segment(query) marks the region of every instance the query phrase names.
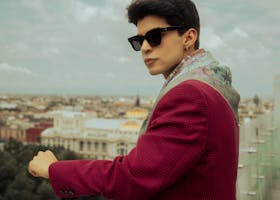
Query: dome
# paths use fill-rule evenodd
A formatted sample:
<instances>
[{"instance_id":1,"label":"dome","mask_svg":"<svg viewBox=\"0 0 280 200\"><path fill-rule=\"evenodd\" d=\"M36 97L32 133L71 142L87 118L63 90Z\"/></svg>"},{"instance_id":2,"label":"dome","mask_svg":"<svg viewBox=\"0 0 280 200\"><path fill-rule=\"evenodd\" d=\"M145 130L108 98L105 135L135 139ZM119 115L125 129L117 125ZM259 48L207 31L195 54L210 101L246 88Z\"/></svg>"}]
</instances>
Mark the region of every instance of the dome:
<instances>
[{"instance_id":1,"label":"dome","mask_svg":"<svg viewBox=\"0 0 280 200\"><path fill-rule=\"evenodd\" d=\"M134 121L128 121L124 123L123 123L121 127L122 128L136 128L134 129L140 128L140 127L139 123L138 123Z\"/></svg>"},{"instance_id":2,"label":"dome","mask_svg":"<svg viewBox=\"0 0 280 200\"><path fill-rule=\"evenodd\" d=\"M145 119L148 115L148 110L139 108L133 108L135 109L128 110L126 114L127 119L128 118L137 119Z\"/></svg>"}]
</instances>

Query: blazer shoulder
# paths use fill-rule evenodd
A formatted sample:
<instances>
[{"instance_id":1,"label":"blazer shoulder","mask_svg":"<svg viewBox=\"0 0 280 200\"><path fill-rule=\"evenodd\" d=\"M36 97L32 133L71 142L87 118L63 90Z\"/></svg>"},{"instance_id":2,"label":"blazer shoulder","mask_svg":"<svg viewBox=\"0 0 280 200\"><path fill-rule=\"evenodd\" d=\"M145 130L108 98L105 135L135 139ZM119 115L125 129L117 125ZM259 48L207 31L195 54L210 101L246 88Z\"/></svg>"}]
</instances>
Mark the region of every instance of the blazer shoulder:
<instances>
[{"instance_id":1,"label":"blazer shoulder","mask_svg":"<svg viewBox=\"0 0 280 200\"><path fill-rule=\"evenodd\" d=\"M164 93L157 101L152 112L152 118L156 116L158 116L154 113L170 112L176 110L187 110L185 111L195 110L199 111L200 110L204 112L207 112L207 98L205 93L199 86L200 84L204 84L197 81L192 81L188 80L180 83L175 86Z\"/></svg>"},{"instance_id":2,"label":"blazer shoulder","mask_svg":"<svg viewBox=\"0 0 280 200\"><path fill-rule=\"evenodd\" d=\"M239 123L238 110L239 99L239 95L233 91L233 93L227 92L223 93L224 90L219 89L208 83L206 83L200 80L186 80L177 85L176 87L180 87L185 88L190 87L190 86L194 88L198 91L204 96L207 106L213 109L215 109L215 112L219 112L218 111L231 113L237 124Z\"/></svg>"},{"instance_id":3,"label":"blazer shoulder","mask_svg":"<svg viewBox=\"0 0 280 200\"><path fill-rule=\"evenodd\" d=\"M177 84L173 87L168 89L167 91L163 91L163 95L161 97L159 102L165 99L169 99L169 98L173 99L180 98L190 98L193 96L200 96L200 100L202 97L202 100L206 100L205 97L205 92L202 86L207 84L197 80L186 80ZM177 101L176 103L178 103Z\"/></svg>"},{"instance_id":4,"label":"blazer shoulder","mask_svg":"<svg viewBox=\"0 0 280 200\"><path fill-rule=\"evenodd\" d=\"M164 99L165 98L170 98L183 95L184 96L187 98L191 95L195 95L193 94L199 95L205 99L205 96L211 95L211 93L213 93L217 92L215 88L214 88L208 84L202 81L193 79L189 79L191 80L185 80L179 83L178 83L171 88L169 88L165 91L162 92L162 97L161 95L160 100Z\"/></svg>"},{"instance_id":5,"label":"blazer shoulder","mask_svg":"<svg viewBox=\"0 0 280 200\"><path fill-rule=\"evenodd\" d=\"M232 108L231 107L226 98L215 88L211 85L200 80L190 79L181 82L177 84L171 88L167 91L163 91L162 96L156 102L154 111L156 111L163 107L167 107L171 109L176 107L185 106L182 104L196 105L207 110L209 106L211 107L215 107L219 106L219 104L227 107Z\"/></svg>"},{"instance_id":6,"label":"blazer shoulder","mask_svg":"<svg viewBox=\"0 0 280 200\"><path fill-rule=\"evenodd\" d=\"M171 90L175 88L182 88L196 90L201 93L207 95L207 93L216 92L218 91L211 85L210 84L200 80L192 79L187 79L189 80L185 80L179 83L172 88L171 89Z\"/></svg>"}]
</instances>

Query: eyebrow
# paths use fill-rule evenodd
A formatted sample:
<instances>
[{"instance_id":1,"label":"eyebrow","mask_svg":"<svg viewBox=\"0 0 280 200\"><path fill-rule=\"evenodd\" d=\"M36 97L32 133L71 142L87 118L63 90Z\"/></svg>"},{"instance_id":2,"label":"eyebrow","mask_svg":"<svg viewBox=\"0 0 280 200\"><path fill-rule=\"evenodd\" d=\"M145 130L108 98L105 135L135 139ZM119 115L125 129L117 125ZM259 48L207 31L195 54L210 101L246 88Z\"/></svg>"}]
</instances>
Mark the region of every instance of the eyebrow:
<instances>
[{"instance_id":1,"label":"eyebrow","mask_svg":"<svg viewBox=\"0 0 280 200\"><path fill-rule=\"evenodd\" d=\"M145 35L150 31L157 29L165 28L167 27L155 27L147 31L144 35L142 34L137 33L137 36L144 36Z\"/></svg>"}]
</instances>

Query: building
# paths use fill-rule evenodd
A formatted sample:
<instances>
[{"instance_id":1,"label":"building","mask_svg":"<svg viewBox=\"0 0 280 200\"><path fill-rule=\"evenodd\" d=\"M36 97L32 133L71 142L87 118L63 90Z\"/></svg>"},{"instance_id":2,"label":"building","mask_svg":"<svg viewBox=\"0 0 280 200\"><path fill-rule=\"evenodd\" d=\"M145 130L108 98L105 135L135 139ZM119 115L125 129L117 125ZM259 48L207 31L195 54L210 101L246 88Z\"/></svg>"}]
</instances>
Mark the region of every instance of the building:
<instances>
[{"instance_id":1,"label":"building","mask_svg":"<svg viewBox=\"0 0 280 200\"><path fill-rule=\"evenodd\" d=\"M7 125L0 128L0 138L4 140L8 140L8 139L12 138L23 143L27 142L26 141L26 130L31 127L27 126L23 126L25 125L20 126L14 125Z\"/></svg>"},{"instance_id":2,"label":"building","mask_svg":"<svg viewBox=\"0 0 280 200\"><path fill-rule=\"evenodd\" d=\"M5 141L1 140L0 141L0 152L3 151L4 151Z\"/></svg>"},{"instance_id":3,"label":"building","mask_svg":"<svg viewBox=\"0 0 280 200\"><path fill-rule=\"evenodd\" d=\"M60 111L58 112L54 112L50 114L54 119L54 127L46 129L41 136L41 141L44 146L62 146L67 149L72 150L84 158L103 159L112 159L118 155L126 155L136 144L140 127L141 127L143 121L136 119L104 119L96 118L96 115L77 112Z\"/></svg>"},{"instance_id":4,"label":"building","mask_svg":"<svg viewBox=\"0 0 280 200\"><path fill-rule=\"evenodd\" d=\"M50 123L42 122L38 124L31 128L27 129L25 135L26 135L25 138L25 142L27 143L40 144L41 142L41 134L44 130L48 128L53 127L53 123Z\"/></svg>"},{"instance_id":5,"label":"building","mask_svg":"<svg viewBox=\"0 0 280 200\"><path fill-rule=\"evenodd\" d=\"M136 108L138 107L134 108L130 110L127 111L125 117L129 119L138 119L142 120L146 118L148 116L149 112L147 109L141 108Z\"/></svg>"},{"instance_id":6,"label":"building","mask_svg":"<svg viewBox=\"0 0 280 200\"><path fill-rule=\"evenodd\" d=\"M29 123L25 123L19 124L21 123L15 124L11 124L0 127L0 139L7 140L11 138L13 138L15 140L22 142L23 144L32 143L36 144L40 144L40 140L41 134L46 128L51 127L54 125L51 123L42 123L44 122L37 124Z\"/></svg>"}]
</instances>

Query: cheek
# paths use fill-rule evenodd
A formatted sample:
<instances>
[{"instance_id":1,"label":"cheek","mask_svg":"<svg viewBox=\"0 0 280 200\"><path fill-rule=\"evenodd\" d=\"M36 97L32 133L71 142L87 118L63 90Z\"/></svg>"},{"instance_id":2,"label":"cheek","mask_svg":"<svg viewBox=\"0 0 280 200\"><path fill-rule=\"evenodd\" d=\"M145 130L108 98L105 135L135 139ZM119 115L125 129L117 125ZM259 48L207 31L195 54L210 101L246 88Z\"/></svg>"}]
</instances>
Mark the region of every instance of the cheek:
<instances>
[{"instance_id":1,"label":"cheek","mask_svg":"<svg viewBox=\"0 0 280 200\"><path fill-rule=\"evenodd\" d=\"M167 65L171 67L173 67L178 64L180 63L184 56L183 49L182 51L180 47L176 47L178 48L172 48L174 49L171 48L167 49L165 54L163 58Z\"/></svg>"},{"instance_id":2,"label":"cheek","mask_svg":"<svg viewBox=\"0 0 280 200\"><path fill-rule=\"evenodd\" d=\"M164 47L163 52L162 58L167 62L169 63L169 65L173 66L179 63L184 57L184 47L180 38L178 37L174 38L173 38L169 41L165 41L165 42L163 46Z\"/></svg>"}]
</instances>

